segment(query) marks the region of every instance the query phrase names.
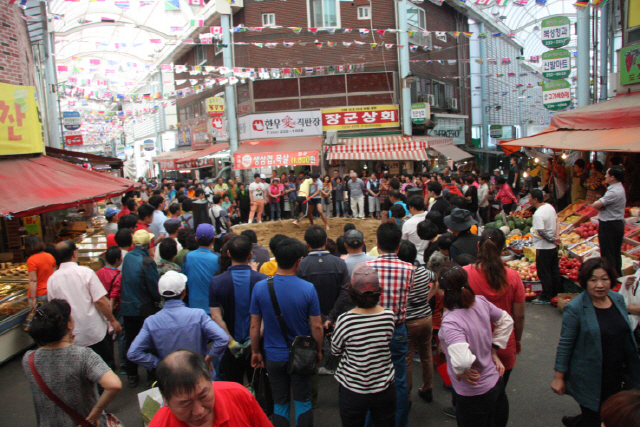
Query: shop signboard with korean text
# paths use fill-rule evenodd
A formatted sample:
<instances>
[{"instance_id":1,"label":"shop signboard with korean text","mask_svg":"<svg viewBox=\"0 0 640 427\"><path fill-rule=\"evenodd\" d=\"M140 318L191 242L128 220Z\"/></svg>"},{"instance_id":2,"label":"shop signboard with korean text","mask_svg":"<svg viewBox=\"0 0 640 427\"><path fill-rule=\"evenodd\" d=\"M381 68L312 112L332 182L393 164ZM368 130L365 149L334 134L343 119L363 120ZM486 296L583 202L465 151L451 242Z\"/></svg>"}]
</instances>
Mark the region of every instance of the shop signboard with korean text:
<instances>
[{"instance_id":1,"label":"shop signboard with korean text","mask_svg":"<svg viewBox=\"0 0 640 427\"><path fill-rule=\"evenodd\" d=\"M545 82L542 89L543 93L543 104L545 108L554 111L563 110L571 105L571 94L570 83L565 80L557 80L559 81Z\"/></svg>"},{"instance_id":2,"label":"shop signboard with korean text","mask_svg":"<svg viewBox=\"0 0 640 427\"><path fill-rule=\"evenodd\" d=\"M203 149L210 145L209 130L211 117L207 116L203 116L184 121L179 123L178 139L177 146L179 147L191 145L191 149Z\"/></svg>"},{"instance_id":3,"label":"shop signboard with korean text","mask_svg":"<svg viewBox=\"0 0 640 427\"><path fill-rule=\"evenodd\" d=\"M558 16L545 19L541 22L541 40L543 45L550 48L556 48L564 46L569 43L571 38L570 31L570 18L563 16Z\"/></svg>"},{"instance_id":4,"label":"shop signboard with korean text","mask_svg":"<svg viewBox=\"0 0 640 427\"><path fill-rule=\"evenodd\" d=\"M502 125L490 125L489 132L489 136L492 138L502 138L503 133L503 129Z\"/></svg>"},{"instance_id":5,"label":"shop signboard with korean text","mask_svg":"<svg viewBox=\"0 0 640 427\"><path fill-rule=\"evenodd\" d=\"M208 129L209 133L212 137L216 138L216 141L229 141L229 135L227 131L227 119L224 117L211 117L208 121Z\"/></svg>"},{"instance_id":6,"label":"shop signboard with korean text","mask_svg":"<svg viewBox=\"0 0 640 427\"><path fill-rule=\"evenodd\" d=\"M191 148L195 150L203 149L210 145L210 142L208 136L208 129L207 122L210 120L205 120L195 125L190 128L191 134Z\"/></svg>"},{"instance_id":7,"label":"shop signboard with korean text","mask_svg":"<svg viewBox=\"0 0 640 427\"><path fill-rule=\"evenodd\" d=\"M411 107L411 119L414 124L421 124L426 122L430 116L430 104L424 103L414 103Z\"/></svg>"},{"instance_id":8,"label":"shop signboard with korean text","mask_svg":"<svg viewBox=\"0 0 640 427\"><path fill-rule=\"evenodd\" d=\"M208 115L212 117L219 117L225 114L225 100L223 97L219 97L211 97L206 99L206 107Z\"/></svg>"},{"instance_id":9,"label":"shop signboard with korean text","mask_svg":"<svg viewBox=\"0 0 640 427\"><path fill-rule=\"evenodd\" d=\"M81 127L82 121L79 111L64 111L62 120L64 128L67 130L76 130Z\"/></svg>"},{"instance_id":10,"label":"shop signboard with korean text","mask_svg":"<svg viewBox=\"0 0 640 427\"><path fill-rule=\"evenodd\" d=\"M542 61L542 73L544 77L553 80L563 79L569 76L571 72L571 55L569 51L565 49L556 49L542 53L541 57Z\"/></svg>"},{"instance_id":11,"label":"shop signboard with korean text","mask_svg":"<svg viewBox=\"0 0 640 427\"><path fill-rule=\"evenodd\" d=\"M22 218L25 230L28 235L35 235L41 238L43 237L42 234L41 222L40 215L35 215L33 216L27 216Z\"/></svg>"},{"instance_id":12,"label":"shop signboard with korean text","mask_svg":"<svg viewBox=\"0 0 640 427\"><path fill-rule=\"evenodd\" d=\"M332 130L345 130L368 129L395 127L399 126L398 105L380 105L378 106L359 106L324 109L322 111L322 119L323 131Z\"/></svg>"},{"instance_id":13,"label":"shop signboard with korean text","mask_svg":"<svg viewBox=\"0 0 640 427\"><path fill-rule=\"evenodd\" d=\"M620 49L619 73L620 79L620 84L623 85L635 84L640 83L640 64L638 64L638 60L640 57L640 46L637 45Z\"/></svg>"},{"instance_id":14,"label":"shop signboard with korean text","mask_svg":"<svg viewBox=\"0 0 640 427\"><path fill-rule=\"evenodd\" d=\"M33 153L41 153L45 150L42 134L42 125L40 121L37 102L34 87L19 86L0 83L0 155L11 155Z\"/></svg>"},{"instance_id":15,"label":"shop signboard with korean text","mask_svg":"<svg viewBox=\"0 0 640 427\"><path fill-rule=\"evenodd\" d=\"M303 165L319 165L319 150L301 151L290 152L268 153L260 153L234 154L234 169L238 170L243 169L266 167L292 166Z\"/></svg>"},{"instance_id":16,"label":"shop signboard with korean text","mask_svg":"<svg viewBox=\"0 0 640 427\"><path fill-rule=\"evenodd\" d=\"M68 132L64 134L65 145L67 146L76 145L82 145L83 143L83 137L82 133L78 132Z\"/></svg>"},{"instance_id":17,"label":"shop signboard with korean text","mask_svg":"<svg viewBox=\"0 0 640 427\"><path fill-rule=\"evenodd\" d=\"M322 123L322 114L320 110L310 110L306 111L287 111L278 113L260 114L256 114L240 117L238 125L240 140L284 137L315 136L322 135L323 130Z\"/></svg>"}]
</instances>

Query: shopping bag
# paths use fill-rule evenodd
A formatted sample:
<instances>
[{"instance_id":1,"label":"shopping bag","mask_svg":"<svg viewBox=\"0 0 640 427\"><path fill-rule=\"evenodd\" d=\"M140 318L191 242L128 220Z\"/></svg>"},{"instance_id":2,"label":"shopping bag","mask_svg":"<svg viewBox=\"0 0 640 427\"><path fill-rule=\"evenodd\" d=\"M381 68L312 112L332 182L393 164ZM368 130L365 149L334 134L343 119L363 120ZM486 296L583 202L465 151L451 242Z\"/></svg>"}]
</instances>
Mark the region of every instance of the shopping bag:
<instances>
[{"instance_id":1,"label":"shopping bag","mask_svg":"<svg viewBox=\"0 0 640 427\"><path fill-rule=\"evenodd\" d=\"M447 370L447 365L448 364L444 363L436 367L437 371L442 378L443 382L446 386L451 386L452 383Z\"/></svg>"},{"instance_id":2,"label":"shopping bag","mask_svg":"<svg viewBox=\"0 0 640 427\"><path fill-rule=\"evenodd\" d=\"M564 197L567 192L569 188L568 184L559 178L557 177L553 177L554 185L555 185L556 199L560 199Z\"/></svg>"},{"instance_id":3,"label":"shopping bag","mask_svg":"<svg viewBox=\"0 0 640 427\"><path fill-rule=\"evenodd\" d=\"M163 401L159 388L155 387L140 393L138 393L138 397L139 405L145 427L149 425L150 422L153 417L163 405Z\"/></svg>"},{"instance_id":4,"label":"shopping bag","mask_svg":"<svg viewBox=\"0 0 640 427\"><path fill-rule=\"evenodd\" d=\"M268 417L273 414L274 404L270 387L270 385L266 369L259 368L254 370L253 377L250 385L247 386L249 390L254 396L260 406Z\"/></svg>"}]
</instances>

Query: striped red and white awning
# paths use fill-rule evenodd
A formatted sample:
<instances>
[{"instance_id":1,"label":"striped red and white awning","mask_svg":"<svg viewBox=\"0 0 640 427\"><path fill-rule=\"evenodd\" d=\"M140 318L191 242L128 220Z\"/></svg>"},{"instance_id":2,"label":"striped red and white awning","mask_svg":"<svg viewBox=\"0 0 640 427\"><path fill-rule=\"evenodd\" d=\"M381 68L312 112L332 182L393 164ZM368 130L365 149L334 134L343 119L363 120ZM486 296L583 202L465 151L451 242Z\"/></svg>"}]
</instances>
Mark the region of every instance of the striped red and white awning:
<instances>
[{"instance_id":1,"label":"striped red and white awning","mask_svg":"<svg viewBox=\"0 0 640 427\"><path fill-rule=\"evenodd\" d=\"M393 143L410 142L414 141L412 137L408 137L399 135L388 135L386 136L358 137L356 138L338 138L338 143L341 144L348 144L346 145L369 143Z\"/></svg>"},{"instance_id":2,"label":"striped red and white awning","mask_svg":"<svg viewBox=\"0 0 640 427\"><path fill-rule=\"evenodd\" d=\"M404 139L404 142L390 142L368 141L379 139L379 137L374 137L370 138L356 138L344 145L338 145L329 147L327 161L338 160L427 160L428 158L426 151L427 147L427 143L423 141L415 141L410 138L397 137Z\"/></svg>"}]
</instances>

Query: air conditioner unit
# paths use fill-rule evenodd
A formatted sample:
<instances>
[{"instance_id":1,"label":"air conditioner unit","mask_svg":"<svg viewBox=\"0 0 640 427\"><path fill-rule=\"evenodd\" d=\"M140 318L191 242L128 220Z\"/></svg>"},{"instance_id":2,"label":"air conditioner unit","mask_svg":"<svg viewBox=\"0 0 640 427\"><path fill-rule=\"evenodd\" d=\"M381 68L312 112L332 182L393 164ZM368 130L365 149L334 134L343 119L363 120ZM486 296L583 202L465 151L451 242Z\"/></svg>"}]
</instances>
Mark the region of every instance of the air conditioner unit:
<instances>
[{"instance_id":1,"label":"air conditioner unit","mask_svg":"<svg viewBox=\"0 0 640 427\"><path fill-rule=\"evenodd\" d=\"M431 94L427 94L429 95L426 95L426 100L425 102L429 104L431 106L436 106L436 104L435 95Z\"/></svg>"},{"instance_id":2,"label":"air conditioner unit","mask_svg":"<svg viewBox=\"0 0 640 427\"><path fill-rule=\"evenodd\" d=\"M454 109L458 110L458 100L455 98L449 98L445 101L447 101L447 108Z\"/></svg>"}]
</instances>

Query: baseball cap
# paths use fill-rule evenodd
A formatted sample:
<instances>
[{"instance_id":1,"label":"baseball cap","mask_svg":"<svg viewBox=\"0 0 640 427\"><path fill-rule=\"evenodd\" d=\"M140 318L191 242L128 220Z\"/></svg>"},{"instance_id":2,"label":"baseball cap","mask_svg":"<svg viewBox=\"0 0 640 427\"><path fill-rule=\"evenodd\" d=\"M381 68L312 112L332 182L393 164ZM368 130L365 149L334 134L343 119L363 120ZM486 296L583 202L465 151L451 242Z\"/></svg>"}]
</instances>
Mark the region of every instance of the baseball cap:
<instances>
[{"instance_id":1,"label":"baseball cap","mask_svg":"<svg viewBox=\"0 0 640 427\"><path fill-rule=\"evenodd\" d=\"M262 179L266 179L266 175L264 174L260 174L260 178Z\"/></svg>"},{"instance_id":2,"label":"baseball cap","mask_svg":"<svg viewBox=\"0 0 640 427\"><path fill-rule=\"evenodd\" d=\"M364 236L363 234L360 230L354 229L350 230L348 230L344 237L345 239L345 243L350 246L354 246L356 247L362 245L364 241Z\"/></svg>"},{"instance_id":3,"label":"baseball cap","mask_svg":"<svg viewBox=\"0 0 640 427\"><path fill-rule=\"evenodd\" d=\"M120 211L119 209L109 207L111 208L107 208L105 212L105 216L106 218L110 218L119 213Z\"/></svg>"},{"instance_id":4,"label":"baseball cap","mask_svg":"<svg viewBox=\"0 0 640 427\"><path fill-rule=\"evenodd\" d=\"M378 275L375 270L365 263L361 263L356 265L353 271L350 286L356 293L361 294L366 292L381 293L382 289L380 285Z\"/></svg>"},{"instance_id":5,"label":"baseball cap","mask_svg":"<svg viewBox=\"0 0 640 427\"><path fill-rule=\"evenodd\" d=\"M149 243L154 236L153 234L145 230L139 230L134 233L133 238L133 244L142 245L150 244Z\"/></svg>"},{"instance_id":6,"label":"baseball cap","mask_svg":"<svg viewBox=\"0 0 640 427\"><path fill-rule=\"evenodd\" d=\"M169 228L177 226L178 227L182 224L181 220L177 218L169 218L163 224L165 228Z\"/></svg>"},{"instance_id":7,"label":"baseball cap","mask_svg":"<svg viewBox=\"0 0 640 427\"><path fill-rule=\"evenodd\" d=\"M173 297L178 296L185 290L186 284L188 279L186 275L179 273L175 271L168 271L162 275L158 283L158 291L161 296L168 297Z\"/></svg>"},{"instance_id":8,"label":"baseball cap","mask_svg":"<svg viewBox=\"0 0 640 427\"><path fill-rule=\"evenodd\" d=\"M210 240L214 239L215 235L215 231L214 227L210 224L204 223L200 224L199 224L196 230L196 238L204 237Z\"/></svg>"}]
</instances>

